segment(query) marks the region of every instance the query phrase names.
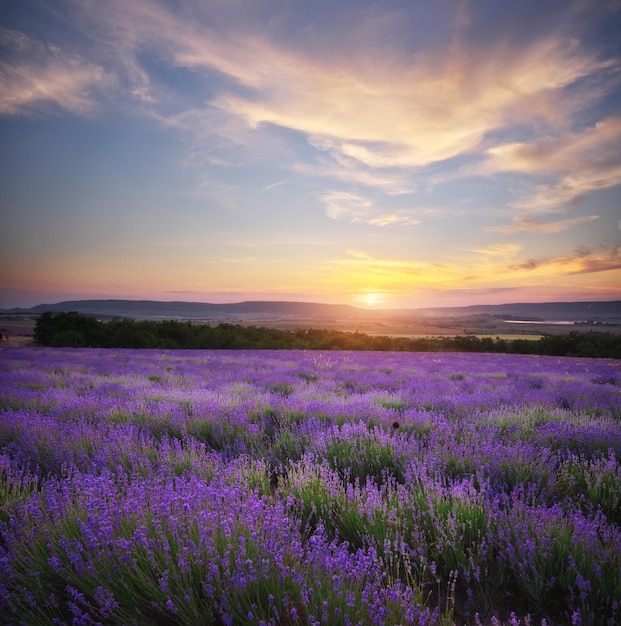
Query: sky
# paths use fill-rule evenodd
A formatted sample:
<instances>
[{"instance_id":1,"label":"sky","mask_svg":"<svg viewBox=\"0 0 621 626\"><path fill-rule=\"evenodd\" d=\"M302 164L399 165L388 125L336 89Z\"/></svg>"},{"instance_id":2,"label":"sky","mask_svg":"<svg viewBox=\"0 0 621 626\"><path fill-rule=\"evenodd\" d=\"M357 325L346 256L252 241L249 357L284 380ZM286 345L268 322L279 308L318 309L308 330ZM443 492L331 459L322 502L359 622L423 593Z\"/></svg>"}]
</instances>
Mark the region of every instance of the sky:
<instances>
[{"instance_id":1,"label":"sky","mask_svg":"<svg viewBox=\"0 0 621 626\"><path fill-rule=\"evenodd\" d=\"M365 307L403 308L520 302L621 300L621 0L382 0L3 0L0 20L0 309L73 299L113 298L211 302L277 300L339 303Z\"/></svg>"}]
</instances>

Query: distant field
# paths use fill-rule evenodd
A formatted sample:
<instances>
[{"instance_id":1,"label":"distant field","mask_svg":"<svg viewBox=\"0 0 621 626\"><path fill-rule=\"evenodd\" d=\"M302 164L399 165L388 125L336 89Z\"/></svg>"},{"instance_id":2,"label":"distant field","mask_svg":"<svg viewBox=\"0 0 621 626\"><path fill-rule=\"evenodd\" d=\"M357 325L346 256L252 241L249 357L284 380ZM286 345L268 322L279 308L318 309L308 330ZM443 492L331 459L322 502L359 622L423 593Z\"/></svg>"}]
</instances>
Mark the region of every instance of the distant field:
<instances>
[{"instance_id":1,"label":"distant field","mask_svg":"<svg viewBox=\"0 0 621 626\"><path fill-rule=\"evenodd\" d=\"M448 327L419 322L410 324L396 323L384 320L359 322L353 323L349 320L328 320L319 322L315 320L309 320L247 321L242 325L253 325L288 330L294 330L308 328L320 328L345 332L358 332L373 336L384 336L414 338L424 338L458 336L466 334L484 337L507 339L531 339L536 340L542 337L542 332L553 334L565 334L579 328L571 326L558 326L544 327L538 326L533 328L531 332L525 332L525 328L505 324L502 332L496 332L483 329L466 329L462 326ZM584 327L580 332L589 332Z\"/></svg>"},{"instance_id":2,"label":"distant field","mask_svg":"<svg viewBox=\"0 0 621 626\"><path fill-rule=\"evenodd\" d=\"M245 320L242 325L253 325L286 330L293 330L311 328L317 328L347 332L358 332L371 335L409 336L451 336L457 334L464 334L462 329L453 329L428 323L415 323L407 324L392 322L385 319L358 321L353 321L348 319L340 320L320 320L309 318L304 319L256 320Z\"/></svg>"},{"instance_id":3,"label":"distant field","mask_svg":"<svg viewBox=\"0 0 621 626\"><path fill-rule=\"evenodd\" d=\"M415 339L436 338L452 336L460 336L464 334L464 331L458 332L455 331L450 333L433 334L423 333L416 334L404 333L365 333L372 336L378 336L387 335L393 337L401 337ZM486 338L506 340L516 340L520 339L527 340L531 340L535 341L541 339L544 335L530 334L498 334L470 333L474 336L481 338Z\"/></svg>"},{"instance_id":4,"label":"distant field","mask_svg":"<svg viewBox=\"0 0 621 626\"><path fill-rule=\"evenodd\" d=\"M410 338L414 339L471 335L481 338L498 338L504 340L515 340L520 339L536 341L546 334L564 335L575 330L582 333L595 332L604 332L616 335L621 334L621 326L596 327L552 324L546 325L538 323L531 325L498 322L498 328L493 330L466 326L462 320L456 320L453 327L446 325L435 325L430 322L414 320L410 323L397 322L385 319L354 321L348 319L338 320L318 320L313 318L285 319L268 319L262 318L233 322L245 326L253 326L286 330L293 330L313 328L349 332L358 332L372 336L384 336ZM34 316L28 320L0 319L0 330L5 338L5 345L27 345L31 343L36 320ZM192 320L193 323L215 325L219 324L218 320Z\"/></svg>"}]
</instances>

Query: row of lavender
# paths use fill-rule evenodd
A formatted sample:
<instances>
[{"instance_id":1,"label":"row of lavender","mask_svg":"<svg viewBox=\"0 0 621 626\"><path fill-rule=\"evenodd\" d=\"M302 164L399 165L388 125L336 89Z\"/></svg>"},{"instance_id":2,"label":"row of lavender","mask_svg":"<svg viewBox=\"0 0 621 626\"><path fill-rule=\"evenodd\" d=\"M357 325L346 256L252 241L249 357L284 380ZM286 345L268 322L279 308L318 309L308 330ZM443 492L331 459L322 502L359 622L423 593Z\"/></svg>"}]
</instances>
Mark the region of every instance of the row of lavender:
<instances>
[{"instance_id":1,"label":"row of lavender","mask_svg":"<svg viewBox=\"0 0 621 626\"><path fill-rule=\"evenodd\" d=\"M612 361L503 355L317 352L178 352L4 348L0 355L0 614L13 624L340 624L559 623L612 624L621 622L621 364Z\"/></svg>"}]
</instances>

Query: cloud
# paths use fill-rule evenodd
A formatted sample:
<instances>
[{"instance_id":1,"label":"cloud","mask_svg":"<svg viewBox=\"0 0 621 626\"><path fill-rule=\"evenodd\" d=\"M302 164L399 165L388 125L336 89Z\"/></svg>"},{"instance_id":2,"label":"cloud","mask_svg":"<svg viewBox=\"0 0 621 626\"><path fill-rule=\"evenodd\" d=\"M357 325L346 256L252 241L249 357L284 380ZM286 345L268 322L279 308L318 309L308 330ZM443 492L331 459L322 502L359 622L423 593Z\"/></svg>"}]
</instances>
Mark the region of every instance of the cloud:
<instances>
[{"instance_id":1,"label":"cloud","mask_svg":"<svg viewBox=\"0 0 621 626\"><path fill-rule=\"evenodd\" d=\"M79 115L88 116L100 109L100 97L104 91L114 87L115 79L100 66L89 62L77 55L68 54L57 46L45 45L30 38L21 32L0 28L0 45L9 51L9 60L0 61L0 115L12 115L20 113L34 113L51 105Z\"/></svg>"},{"instance_id":2,"label":"cloud","mask_svg":"<svg viewBox=\"0 0 621 626\"><path fill-rule=\"evenodd\" d=\"M352 291L362 291L369 290L399 296L410 295L415 292L428 293L452 293L457 291L464 293L474 290L483 293L489 289L513 289L518 285L506 275L503 265L508 258L483 255L473 261L472 256L454 255L445 263L437 263L416 259L383 258L371 255L363 251L349 249L343 257L329 261L323 282L329 285L348 285ZM503 270L500 279L492 274L499 269Z\"/></svg>"},{"instance_id":3,"label":"cloud","mask_svg":"<svg viewBox=\"0 0 621 626\"><path fill-rule=\"evenodd\" d=\"M519 215L513 219L514 224L503 226L491 227L485 228L489 232L497 232L505 234L513 234L519 232L524 232L544 234L551 234L560 232L582 223L593 221L600 217L597 215L587 215L550 222L546 222L529 215Z\"/></svg>"},{"instance_id":4,"label":"cloud","mask_svg":"<svg viewBox=\"0 0 621 626\"><path fill-rule=\"evenodd\" d=\"M508 267L508 271L515 272L537 273L567 276L621 270L621 244L610 247L593 250L585 248L576 249L573 253L565 256L525 260L519 263Z\"/></svg>"},{"instance_id":5,"label":"cloud","mask_svg":"<svg viewBox=\"0 0 621 626\"><path fill-rule=\"evenodd\" d=\"M327 216L335 220L347 220L353 222L362 222L368 220L373 206L371 200L355 194L341 191L333 191L324 194L321 198L325 206L324 210Z\"/></svg>"},{"instance_id":6,"label":"cloud","mask_svg":"<svg viewBox=\"0 0 621 626\"><path fill-rule=\"evenodd\" d=\"M621 184L621 117L611 117L579 132L568 132L561 135L545 137L531 142L505 144L487 150L488 159L479 169L480 173L515 172L538 176L557 176L556 182L536 185L533 192L525 193L512 203L512 207L543 211L553 211L569 204L580 202L583 195L595 190L613 187Z\"/></svg>"},{"instance_id":7,"label":"cloud","mask_svg":"<svg viewBox=\"0 0 621 626\"><path fill-rule=\"evenodd\" d=\"M617 186L621 183L621 163L616 167L605 172L591 171L579 172L565 176L558 183L545 185L536 185L533 193L528 193L511 203L511 207L541 212L556 212L581 203L584 199L585 194L590 192Z\"/></svg>"},{"instance_id":8,"label":"cloud","mask_svg":"<svg viewBox=\"0 0 621 626\"><path fill-rule=\"evenodd\" d=\"M497 258L508 259L515 257L521 249L521 246L517 244L510 244L503 243L499 244L494 244L484 248L469 249L468 252L473 252L484 257L499 259Z\"/></svg>"},{"instance_id":9,"label":"cloud","mask_svg":"<svg viewBox=\"0 0 621 626\"><path fill-rule=\"evenodd\" d=\"M267 122L303 132L335 157L346 157L373 168L423 166L476 150L487 134L508 124L533 123L564 124L570 113L559 96L563 89L583 77L609 67L574 46L552 38L523 49L513 49L505 43L485 52L456 45L443 52L420 53L408 59L377 59L371 68L361 67L349 56L340 57L329 66L290 50L281 50L261 41L257 52L277 68L273 73L260 71L253 75L253 85L259 97L251 98L224 93L216 101L217 106L243 118L253 127ZM240 81L246 81L245 68L235 74ZM226 71L237 71L229 64Z\"/></svg>"},{"instance_id":10,"label":"cloud","mask_svg":"<svg viewBox=\"0 0 621 626\"><path fill-rule=\"evenodd\" d=\"M614 62L596 57L574 40L553 32L530 41L518 41L500 33L484 47L460 35L470 18L459 5L454 17L455 29L449 42L406 51L406 45L386 45L391 36L402 36L398 12L390 12L386 19L371 19L363 12L349 16L347 24L339 20L339 38L319 35L321 46L304 30L296 42L281 15L259 16L252 3L239 2L208 9L182 1L176 13L156 1L135 0L130 3L114 0L109 3L91 3L79 13L87 28L103 32L119 51L118 58L135 97L150 101L149 80L138 59L148 51L175 68L186 68L210 80L219 77L219 87L209 98L209 106L242 120L252 129L268 124L302 132L315 147L329 154L345 168L353 169L353 163L373 169L422 167L477 150L490 133L516 124L557 128L566 125L574 112L606 91ZM564 96L571 85L571 97ZM587 76L589 85L580 83ZM352 175L362 177L360 169Z\"/></svg>"},{"instance_id":11,"label":"cloud","mask_svg":"<svg viewBox=\"0 0 621 626\"><path fill-rule=\"evenodd\" d=\"M381 215L377 217L368 220L368 223L372 225L382 226L397 225L415 225L420 223L420 220L415 218L413 211L403 209L390 213Z\"/></svg>"},{"instance_id":12,"label":"cloud","mask_svg":"<svg viewBox=\"0 0 621 626\"><path fill-rule=\"evenodd\" d=\"M293 171L309 177L325 179L331 178L347 184L354 184L372 188L391 196L410 194L416 192L417 188L411 179L410 172L397 168L372 168L333 150L331 154L321 157L314 163L295 162L292 167ZM330 151L330 143L324 140L311 139L310 144L322 151Z\"/></svg>"},{"instance_id":13,"label":"cloud","mask_svg":"<svg viewBox=\"0 0 621 626\"><path fill-rule=\"evenodd\" d=\"M261 191L268 191L274 189L283 185L287 181L281 180L276 182L275 182L263 187Z\"/></svg>"},{"instance_id":14,"label":"cloud","mask_svg":"<svg viewBox=\"0 0 621 626\"><path fill-rule=\"evenodd\" d=\"M384 258L379 258L360 250L348 249L345 257L329 261L330 271L324 282L351 285L352 288L372 285L374 291L382 291L395 293L407 291L410 287L433 286L438 287L453 282L461 272L460 268L451 264L439 264L422 261L407 260Z\"/></svg>"},{"instance_id":15,"label":"cloud","mask_svg":"<svg viewBox=\"0 0 621 626\"><path fill-rule=\"evenodd\" d=\"M410 209L398 209L389 213L379 213L372 200L360 195L343 191L331 191L321 196L324 206L325 215L335 220L343 220L358 223L366 223L370 225L382 227L394 225L406 226L419 224L420 220L415 217L417 211Z\"/></svg>"},{"instance_id":16,"label":"cloud","mask_svg":"<svg viewBox=\"0 0 621 626\"><path fill-rule=\"evenodd\" d=\"M416 291L442 293L481 294L514 290L525 290L530 293L542 290L542 294L550 291L575 289L575 276L610 273L609 278L603 277L586 285L584 277L580 279L580 290L592 288L600 293L618 291L616 276L621 268L621 246L590 248L579 248L568 254L544 258L520 258L520 246L513 244L497 244L484 248L468 250L450 255L444 263L436 263L415 259L384 258L372 255L358 249L348 249L341 258L333 259L326 264L327 271L323 274L323 282L328 285L349 285L351 289L361 291L368 290L395 295L411 294Z\"/></svg>"},{"instance_id":17,"label":"cloud","mask_svg":"<svg viewBox=\"0 0 621 626\"><path fill-rule=\"evenodd\" d=\"M548 136L528 143L524 142L499 145L488 150L489 160L485 167L487 172L502 172L507 171L522 172L531 174L564 173L587 167L590 170L607 170L618 167L621 162L621 117L611 117L579 132L566 132L558 136Z\"/></svg>"},{"instance_id":18,"label":"cloud","mask_svg":"<svg viewBox=\"0 0 621 626\"><path fill-rule=\"evenodd\" d=\"M590 128L572 131L576 115L619 85L619 63L595 53L553 26L521 39L504 30L488 36L484 45L465 35L478 18L461 2L445 25L441 43L430 41L419 25L415 38L407 37L398 11L352 12L330 31L329 18L319 17L303 29L291 30L286 10L258 10L256 3L245 0L207 4L179 0L173 12L169 4L155 0L111 0L107 4L67 0L67 21L89 39L80 56L36 41L20 33L5 30L1 41L13 54L1 64L0 115L28 111L49 104L80 115L93 115L108 101L127 102L163 126L184 133L190 143L187 165L229 166L268 160L278 153L280 166L308 176L369 188L390 196L413 193L424 187L423 169L430 165L486 150L484 160L468 172L491 175L506 172L548 177L518 196L511 206L528 212L551 211L580 200L586 192L621 184L621 118L610 118ZM330 218L366 222L378 226L417 223L413 212L378 210L358 193L328 192L322 198ZM559 220L556 227L519 220L498 232L557 232L573 224ZM315 151L313 165L301 163L290 137L305 139ZM509 132L520 136L545 133L539 140L494 144ZM182 80L166 82L171 69L182 71L196 79L191 89Z\"/></svg>"}]
</instances>

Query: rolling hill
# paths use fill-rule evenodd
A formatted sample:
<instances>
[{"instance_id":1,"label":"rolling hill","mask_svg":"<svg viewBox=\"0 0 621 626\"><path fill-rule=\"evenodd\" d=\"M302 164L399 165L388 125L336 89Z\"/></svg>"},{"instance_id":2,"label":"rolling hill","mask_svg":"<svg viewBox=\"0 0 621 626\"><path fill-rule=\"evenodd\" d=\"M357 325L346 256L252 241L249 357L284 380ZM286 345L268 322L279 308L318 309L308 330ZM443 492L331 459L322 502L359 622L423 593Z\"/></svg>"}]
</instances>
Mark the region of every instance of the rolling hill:
<instances>
[{"instance_id":1,"label":"rolling hill","mask_svg":"<svg viewBox=\"0 0 621 626\"><path fill-rule=\"evenodd\" d=\"M585 320L596 320L621 324L621 301L591 302L514 303L495 305L478 305L462 307L444 307L409 309L367 309L346 305L288 301L249 301L225 304L175 301L171 302L144 300L116 300L83 300L65 301L52 304L42 304L26 309L13 309L0 311L4 314L27 314L34 315L47 312L75 311L82 314L103 317L126 317L136 319L173 319L229 321L302 319L309 320L355 320L409 318L465 318L477 316L490 316L507 319L577 322Z\"/></svg>"}]
</instances>

